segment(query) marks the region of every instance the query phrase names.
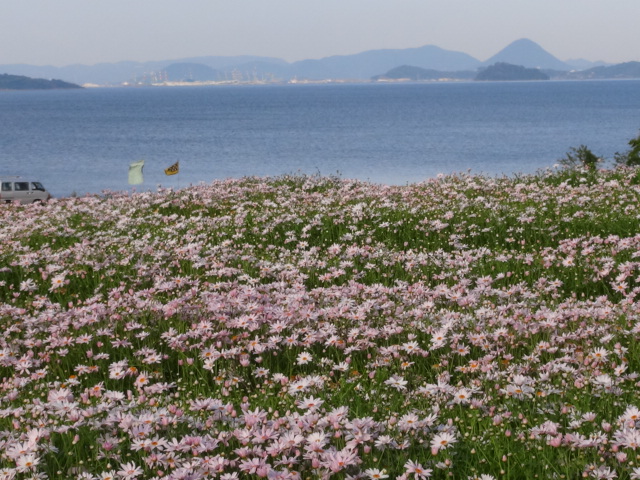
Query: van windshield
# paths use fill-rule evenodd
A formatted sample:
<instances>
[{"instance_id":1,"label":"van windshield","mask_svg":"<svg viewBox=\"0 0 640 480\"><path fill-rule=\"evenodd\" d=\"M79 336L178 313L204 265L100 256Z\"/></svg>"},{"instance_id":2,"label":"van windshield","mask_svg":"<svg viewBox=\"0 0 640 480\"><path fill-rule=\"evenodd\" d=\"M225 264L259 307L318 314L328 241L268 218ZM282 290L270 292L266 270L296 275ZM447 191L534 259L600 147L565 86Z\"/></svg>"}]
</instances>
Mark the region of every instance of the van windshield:
<instances>
[{"instance_id":1,"label":"van windshield","mask_svg":"<svg viewBox=\"0 0 640 480\"><path fill-rule=\"evenodd\" d=\"M32 182L32 189L34 190L45 191L45 189L43 185L39 182Z\"/></svg>"}]
</instances>

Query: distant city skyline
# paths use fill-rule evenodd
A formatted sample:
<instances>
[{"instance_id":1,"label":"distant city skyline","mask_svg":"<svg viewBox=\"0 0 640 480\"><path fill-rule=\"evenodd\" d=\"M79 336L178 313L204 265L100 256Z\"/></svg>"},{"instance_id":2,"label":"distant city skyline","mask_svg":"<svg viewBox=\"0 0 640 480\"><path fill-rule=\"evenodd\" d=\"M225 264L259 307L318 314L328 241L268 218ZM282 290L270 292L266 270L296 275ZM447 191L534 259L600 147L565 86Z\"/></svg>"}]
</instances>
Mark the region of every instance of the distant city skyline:
<instances>
[{"instance_id":1,"label":"distant city skyline","mask_svg":"<svg viewBox=\"0 0 640 480\"><path fill-rule=\"evenodd\" d=\"M640 13L640 0L271 0L135 0L111 0L107 2L80 0L13 0L0 9L0 64L64 65L110 63L124 61L147 61L204 56L258 55L280 58L290 62L381 49L398 49L434 45L444 49L463 52L484 61L515 40L527 37L561 60L581 58L612 63L640 60L640 30L636 26Z\"/></svg>"}]
</instances>

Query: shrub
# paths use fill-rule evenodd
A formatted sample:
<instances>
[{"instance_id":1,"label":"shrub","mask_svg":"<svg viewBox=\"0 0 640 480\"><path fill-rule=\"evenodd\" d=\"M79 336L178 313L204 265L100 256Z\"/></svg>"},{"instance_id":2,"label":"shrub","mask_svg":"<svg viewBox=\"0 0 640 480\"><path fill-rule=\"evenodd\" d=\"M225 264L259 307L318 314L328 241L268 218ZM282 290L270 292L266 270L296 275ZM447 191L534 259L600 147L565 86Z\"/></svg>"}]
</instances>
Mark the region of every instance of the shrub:
<instances>
[{"instance_id":1,"label":"shrub","mask_svg":"<svg viewBox=\"0 0 640 480\"><path fill-rule=\"evenodd\" d=\"M640 133L638 136L628 142L628 144L631 148L625 153L616 153L614 157L615 163L619 165L632 166L640 166Z\"/></svg>"},{"instance_id":2,"label":"shrub","mask_svg":"<svg viewBox=\"0 0 640 480\"><path fill-rule=\"evenodd\" d=\"M583 167L590 170L594 170L598 164L603 160L595 155L589 148L584 145L580 145L579 147L572 147L565 157L559 160L560 164L566 167L571 168Z\"/></svg>"}]
</instances>

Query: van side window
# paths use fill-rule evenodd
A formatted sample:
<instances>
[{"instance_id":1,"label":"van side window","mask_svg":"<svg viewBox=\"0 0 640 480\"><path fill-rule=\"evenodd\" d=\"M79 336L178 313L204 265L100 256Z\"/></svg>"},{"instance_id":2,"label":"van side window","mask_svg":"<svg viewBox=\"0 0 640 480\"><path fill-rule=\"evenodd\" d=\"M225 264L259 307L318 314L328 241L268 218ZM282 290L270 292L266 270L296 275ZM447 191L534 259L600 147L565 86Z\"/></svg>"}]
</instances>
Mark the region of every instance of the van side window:
<instances>
[{"instance_id":1,"label":"van side window","mask_svg":"<svg viewBox=\"0 0 640 480\"><path fill-rule=\"evenodd\" d=\"M15 190L18 191L27 191L29 190L29 186L28 182L15 182Z\"/></svg>"},{"instance_id":2,"label":"van side window","mask_svg":"<svg viewBox=\"0 0 640 480\"><path fill-rule=\"evenodd\" d=\"M32 190L41 191L45 191L44 186L39 182L31 182L32 188Z\"/></svg>"},{"instance_id":3,"label":"van side window","mask_svg":"<svg viewBox=\"0 0 640 480\"><path fill-rule=\"evenodd\" d=\"M8 191L13 191L12 184L12 182L2 182L1 189L1 191L7 192Z\"/></svg>"}]
</instances>

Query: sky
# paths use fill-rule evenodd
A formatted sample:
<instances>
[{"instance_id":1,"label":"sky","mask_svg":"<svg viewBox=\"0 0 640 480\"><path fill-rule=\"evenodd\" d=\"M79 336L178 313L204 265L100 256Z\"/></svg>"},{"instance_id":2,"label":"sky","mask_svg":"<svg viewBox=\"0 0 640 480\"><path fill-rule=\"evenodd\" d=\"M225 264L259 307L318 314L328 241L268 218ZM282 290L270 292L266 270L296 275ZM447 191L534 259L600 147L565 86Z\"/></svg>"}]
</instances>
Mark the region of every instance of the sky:
<instances>
[{"instance_id":1,"label":"sky","mask_svg":"<svg viewBox=\"0 0 640 480\"><path fill-rule=\"evenodd\" d=\"M583 58L588 60L615 63L640 60L640 0L0 0L0 64L22 64L64 66L74 64L92 65L107 62L168 60L201 56L257 55L281 58L288 61L352 54L375 49L395 49L435 45L447 50L460 51L484 61L515 40L527 37L561 60Z\"/></svg>"}]
</instances>

